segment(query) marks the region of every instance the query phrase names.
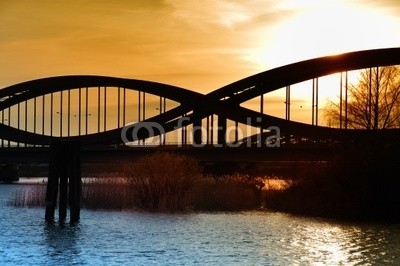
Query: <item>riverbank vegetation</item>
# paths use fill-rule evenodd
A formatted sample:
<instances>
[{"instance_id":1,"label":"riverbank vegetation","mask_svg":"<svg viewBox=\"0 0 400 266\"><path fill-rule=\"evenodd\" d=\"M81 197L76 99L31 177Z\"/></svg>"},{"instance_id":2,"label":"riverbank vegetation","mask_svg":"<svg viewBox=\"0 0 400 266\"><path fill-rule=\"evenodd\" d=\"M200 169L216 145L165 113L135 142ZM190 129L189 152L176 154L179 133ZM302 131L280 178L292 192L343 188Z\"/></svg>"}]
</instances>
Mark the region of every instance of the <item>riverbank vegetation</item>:
<instances>
[{"instance_id":1,"label":"riverbank vegetation","mask_svg":"<svg viewBox=\"0 0 400 266\"><path fill-rule=\"evenodd\" d=\"M269 199L267 203L268 207L273 210L288 212L294 214L345 219L392 221L396 222L400 221L400 198L399 194L400 180L398 173L400 162L400 154L398 149L385 147L384 149L379 145L372 145L362 147L350 148L338 157L336 162L332 167L312 169L307 173L303 173L301 178L296 179L288 189L275 192Z\"/></svg>"},{"instance_id":2,"label":"riverbank vegetation","mask_svg":"<svg viewBox=\"0 0 400 266\"><path fill-rule=\"evenodd\" d=\"M344 219L400 221L400 197L398 193L400 186L398 175L400 155L397 149L382 149L373 145L369 147L349 148L339 155L334 164L328 166L301 168L292 180L248 176L244 174L235 174L214 176L205 173L196 160L183 155L168 153L157 153L146 156L133 163L126 163L110 168L106 175L86 180L82 187L82 207L92 209L137 210L156 212L225 211L258 210L263 209L302 215ZM46 185L37 185L17 192L10 203L16 206L44 206Z\"/></svg>"},{"instance_id":3,"label":"riverbank vegetation","mask_svg":"<svg viewBox=\"0 0 400 266\"><path fill-rule=\"evenodd\" d=\"M119 164L114 167L110 164L106 175L86 180L82 186L82 207L93 209L110 209L125 210L130 209L152 211L173 212L196 211L228 211L258 209L262 205L264 184L262 179L240 174L221 176L214 176L205 174L197 161L187 156L170 153L156 153L144 157L132 163ZM45 206L45 199L46 185L42 184L17 191L10 203L15 206Z\"/></svg>"}]
</instances>

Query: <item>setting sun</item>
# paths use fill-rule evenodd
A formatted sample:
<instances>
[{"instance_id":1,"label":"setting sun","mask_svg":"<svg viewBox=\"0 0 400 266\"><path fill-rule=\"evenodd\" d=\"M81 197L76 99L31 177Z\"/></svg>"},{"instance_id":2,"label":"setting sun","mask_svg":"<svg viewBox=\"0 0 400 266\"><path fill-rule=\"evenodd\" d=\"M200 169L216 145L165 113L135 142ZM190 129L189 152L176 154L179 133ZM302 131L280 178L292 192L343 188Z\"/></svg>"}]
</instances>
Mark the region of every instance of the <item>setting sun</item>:
<instances>
[{"instance_id":1,"label":"setting sun","mask_svg":"<svg viewBox=\"0 0 400 266\"><path fill-rule=\"evenodd\" d=\"M278 22L270 38L260 35L260 47L254 51L251 60L260 65L260 70L269 67L276 67L299 61L328 55L332 55L359 50L388 47L392 46L396 47L400 45L400 41L398 33L400 29L400 24L398 18L387 9L378 9L372 6L356 4L352 1L304 1L305 5L298 4L300 1L289 1L285 8L297 10L293 14L289 14L287 19Z\"/></svg>"}]
</instances>

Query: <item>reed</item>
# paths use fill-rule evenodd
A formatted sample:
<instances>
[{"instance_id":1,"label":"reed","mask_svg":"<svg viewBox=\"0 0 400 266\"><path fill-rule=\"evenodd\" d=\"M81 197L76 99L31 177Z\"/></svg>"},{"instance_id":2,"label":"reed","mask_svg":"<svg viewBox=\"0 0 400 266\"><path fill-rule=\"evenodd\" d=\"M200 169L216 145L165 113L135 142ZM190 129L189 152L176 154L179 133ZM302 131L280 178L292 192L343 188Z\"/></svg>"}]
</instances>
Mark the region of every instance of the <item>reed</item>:
<instances>
[{"instance_id":1,"label":"reed","mask_svg":"<svg viewBox=\"0 0 400 266\"><path fill-rule=\"evenodd\" d=\"M203 211L235 211L259 209L262 205L263 200L262 195L262 188L264 185L262 178L254 178L247 175L239 174L234 174L232 175L227 175L219 177L206 176L199 182L194 192L192 203L193 205L193 209Z\"/></svg>"},{"instance_id":2,"label":"reed","mask_svg":"<svg viewBox=\"0 0 400 266\"><path fill-rule=\"evenodd\" d=\"M10 201L11 206L24 207L32 207L45 206L46 185L33 185L31 186L23 189L17 190L13 197Z\"/></svg>"},{"instance_id":3,"label":"reed","mask_svg":"<svg viewBox=\"0 0 400 266\"><path fill-rule=\"evenodd\" d=\"M130 199L131 198L129 188L127 185L125 178L117 177L98 177L87 182L82 185L82 207L90 209L108 209L119 210L130 209L132 206Z\"/></svg>"},{"instance_id":4,"label":"reed","mask_svg":"<svg viewBox=\"0 0 400 266\"><path fill-rule=\"evenodd\" d=\"M267 206L273 210L287 212L300 215L326 217L344 219L369 220L400 221L400 199L399 194L400 180L397 173L399 168L400 151L373 149L365 146L364 150L350 148L347 156L341 155L335 165L329 168L318 168L310 170L306 175L292 183L288 189L270 194Z\"/></svg>"},{"instance_id":5,"label":"reed","mask_svg":"<svg viewBox=\"0 0 400 266\"><path fill-rule=\"evenodd\" d=\"M113 168L110 164L107 171L83 183L81 203L84 208L93 209L111 209L115 210L134 209L149 211L166 212L201 211L229 211L259 209L262 205L262 188L264 184L262 179L240 174L227 175L218 177L205 176L197 160L184 155L165 152L157 152L130 163L119 163ZM17 191L12 200L11 204L15 206L45 206L46 186L40 186L36 185Z\"/></svg>"},{"instance_id":6,"label":"reed","mask_svg":"<svg viewBox=\"0 0 400 266\"><path fill-rule=\"evenodd\" d=\"M183 211L189 209L193 191L202 176L202 170L197 161L189 157L184 155L165 152L157 152L154 154L145 156L133 163L125 165L124 170L130 192L133 205L138 208L153 211Z\"/></svg>"}]
</instances>

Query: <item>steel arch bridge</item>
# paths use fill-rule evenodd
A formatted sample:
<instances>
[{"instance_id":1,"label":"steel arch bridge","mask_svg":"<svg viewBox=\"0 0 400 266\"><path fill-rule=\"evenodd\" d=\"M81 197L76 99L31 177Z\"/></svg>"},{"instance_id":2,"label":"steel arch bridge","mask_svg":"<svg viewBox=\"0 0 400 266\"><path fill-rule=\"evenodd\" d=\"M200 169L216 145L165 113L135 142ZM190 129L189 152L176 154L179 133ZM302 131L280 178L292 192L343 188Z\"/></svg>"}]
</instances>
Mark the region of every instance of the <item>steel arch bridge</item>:
<instances>
[{"instance_id":1,"label":"steel arch bridge","mask_svg":"<svg viewBox=\"0 0 400 266\"><path fill-rule=\"evenodd\" d=\"M298 62L269 70L232 83L207 94L203 94L179 87L148 81L113 77L84 75L51 77L33 80L13 85L0 90L0 132L1 146L47 146L54 139L68 139L81 141L83 146L102 146L121 145L127 142L139 144L146 139L157 137L160 144L168 144L165 140L165 136L174 132L180 134L178 143L187 144L206 145L251 142L259 136L271 134L270 126L278 127L282 134L336 140L350 140L371 134L371 131L318 126L318 77L355 70L400 64L400 48L387 48L352 52L334 56L329 56ZM311 79L313 85L312 124L290 121L290 86ZM286 120L265 113L263 99L265 94L286 87ZM237 134L240 124L258 128L266 133L247 136L241 140ZM243 107L242 103L260 96L260 112ZM233 140L227 137L227 124L229 120L235 123ZM399 135L399 129L381 131L379 134ZM187 130L189 126L193 127L190 135Z\"/></svg>"}]
</instances>

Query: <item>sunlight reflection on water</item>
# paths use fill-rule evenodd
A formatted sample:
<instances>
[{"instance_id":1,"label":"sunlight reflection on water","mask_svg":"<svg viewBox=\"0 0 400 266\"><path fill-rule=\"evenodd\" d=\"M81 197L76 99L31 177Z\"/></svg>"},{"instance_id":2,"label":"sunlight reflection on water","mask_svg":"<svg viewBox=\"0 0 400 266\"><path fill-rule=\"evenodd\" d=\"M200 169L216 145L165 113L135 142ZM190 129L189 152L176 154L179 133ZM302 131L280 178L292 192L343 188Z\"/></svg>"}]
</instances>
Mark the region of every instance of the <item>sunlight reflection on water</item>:
<instances>
[{"instance_id":1,"label":"sunlight reflection on water","mask_svg":"<svg viewBox=\"0 0 400 266\"><path fill-rule=\"evenodd\" d=\"M359 223L347 223L328 220L296 217L280 213L258 212L218 213L165 214L82 210L80 223L76 226L55 224L47 226L44 222L44 208L18 208L7 205L7 201L11 198L13 193L24 185L0 185L0 244L0 265L174 265L308 265L312 264L335 265L356 265L395 264L400 263L400 225L390 225Z\"/></svg>"}]
</instances>

